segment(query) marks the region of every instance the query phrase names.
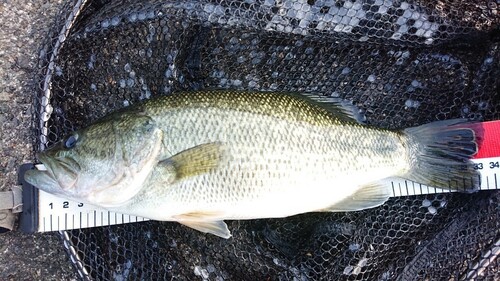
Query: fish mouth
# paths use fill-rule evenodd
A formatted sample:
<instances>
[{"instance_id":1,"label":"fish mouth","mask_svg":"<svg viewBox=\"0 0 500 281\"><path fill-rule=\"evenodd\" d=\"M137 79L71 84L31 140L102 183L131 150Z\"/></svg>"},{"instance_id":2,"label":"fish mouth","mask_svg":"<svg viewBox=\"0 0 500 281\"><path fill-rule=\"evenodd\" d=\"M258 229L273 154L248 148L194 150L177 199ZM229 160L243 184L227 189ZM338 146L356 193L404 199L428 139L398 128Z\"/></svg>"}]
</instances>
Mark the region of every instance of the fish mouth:
<instances>
[{"instance_id":1,"label":"fish mouth","mask_svg":"<svg viewBox=\"0 0 500 281\"><path fill-rule=\"evenodd\" d=\"M76 184L78 177L78 171L81 169L77 162L70 158L54 158L42 152L38 156L41 163L45 166L46 170L44 171L38 171L38 172L47 174L45 176L50 178L58 184L63 190L67 190L72 188Z\"/></svg>"},{"instance_id":2,"label":"fish mouth","mask_svg":"<svg viewBox=\"0 0 500 281\"><path fill-rule=\"evenodd\" d=\"M48 192L55 195L63 193L57 182L53 178L47 170L40 170L35 169L31 170L27 170L24 176L25 181L41 190Z\"/></svg>"}]
</instances>

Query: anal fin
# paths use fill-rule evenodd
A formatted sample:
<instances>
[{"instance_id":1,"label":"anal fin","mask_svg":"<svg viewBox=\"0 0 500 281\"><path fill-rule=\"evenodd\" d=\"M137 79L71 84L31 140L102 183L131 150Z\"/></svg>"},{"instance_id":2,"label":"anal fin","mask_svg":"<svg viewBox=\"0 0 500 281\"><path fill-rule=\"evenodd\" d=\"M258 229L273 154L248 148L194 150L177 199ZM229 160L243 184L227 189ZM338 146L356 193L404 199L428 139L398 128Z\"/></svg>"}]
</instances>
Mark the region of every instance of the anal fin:
<instances>
[{"instance_id":1,"label":"anal fin","mask_svg":"<svg viewBox=\"0 0 500 281\"><path fill-rule=\"evenodd\" d=\"M339 202L336 203L330 207L318 210L324 212L334 212L357 211L372 208L379 206L383 204L387 201L390 196L390 191L387 187L383 182L376 182L365 185L360 188L353 194Z\"/></svg>"}]
</instances>

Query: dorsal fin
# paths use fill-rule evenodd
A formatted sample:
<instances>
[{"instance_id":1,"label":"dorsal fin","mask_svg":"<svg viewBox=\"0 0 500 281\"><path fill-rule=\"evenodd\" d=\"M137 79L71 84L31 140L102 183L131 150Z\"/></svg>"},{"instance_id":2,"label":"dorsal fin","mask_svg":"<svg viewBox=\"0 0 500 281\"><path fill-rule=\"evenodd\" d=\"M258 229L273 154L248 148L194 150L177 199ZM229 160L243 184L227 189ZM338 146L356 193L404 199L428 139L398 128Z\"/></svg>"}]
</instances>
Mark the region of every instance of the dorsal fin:
<instances>
[{"instance_id":1,"label":"dorsal fin","mask_svg":"<svg viewBox=\"0 0 500 281\"><path fill-rule=\"evenodd\" d=\"M337 97L325 96L307 93L296 93L294 95L305 100L314 104L315 105L320 107L343 121L359 123L360 124L364 124L366 118L359 108L350 102L346 100Z\"/></svg>"}]
</instances>

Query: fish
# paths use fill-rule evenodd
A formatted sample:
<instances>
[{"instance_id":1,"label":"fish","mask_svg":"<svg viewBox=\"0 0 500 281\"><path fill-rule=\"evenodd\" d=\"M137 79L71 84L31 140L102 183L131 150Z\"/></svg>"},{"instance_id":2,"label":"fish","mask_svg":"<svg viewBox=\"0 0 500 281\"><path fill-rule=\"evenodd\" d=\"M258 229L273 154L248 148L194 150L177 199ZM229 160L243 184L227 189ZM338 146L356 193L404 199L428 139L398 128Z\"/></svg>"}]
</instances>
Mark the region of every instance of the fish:
<instances>
[{"instance_id":1,"label":"fish","mask_svg":"<svg viewBox=\"0 0 500 281\"><path fill-rule=\"evenodd\" d=\"M113 211L160 221L174 221L200 231L226 238L232 237L225 220L240 220L287 217L308 212L338 212L357 211L376 207L385 203L391 195L391 190L384 181L392 177L400 177L430 186L457 191L474 192L479 184L479 175L469 159L478 151L479 135L462 119L444 120L402 130L389 130L364 124L357 108L337 99L297 93L236 91L230 90L203 90L166 95L129 106L108 115L89 126L73 132L51 147L39 153L38 158L46 169L26 171L25 180L40 189L58 196L94 205Z\"/></svg>"}]
</instances>

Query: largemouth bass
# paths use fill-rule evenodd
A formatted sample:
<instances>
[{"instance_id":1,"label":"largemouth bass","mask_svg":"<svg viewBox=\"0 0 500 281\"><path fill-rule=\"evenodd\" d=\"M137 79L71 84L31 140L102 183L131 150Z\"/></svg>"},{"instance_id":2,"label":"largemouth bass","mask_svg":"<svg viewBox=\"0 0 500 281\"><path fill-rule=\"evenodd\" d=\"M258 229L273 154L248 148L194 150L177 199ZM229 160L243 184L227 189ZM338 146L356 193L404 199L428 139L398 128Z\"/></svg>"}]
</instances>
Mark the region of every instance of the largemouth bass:
<instances>
[{"instance_id":1,"label":"largemouth bass","mask_svg":"<svg viewBox=\"0 0 500 281\"><path fill-rule=\"evenodd\" d=\"M397 176L435 187L468 191L477 188L479 177L468 160L478 149L475 131L463 125L463 120L440 121L401 131L393 131L370 127L359 123L354 117L353 110L335 101L297 94L226 91L202 91L176 94L149 100L113 113L86 128L76 131L51 148L38 154L38 158L46 167L45 171L32 170L26 173L25 180L47 192L123 213L164 221L176 221L198 230L227 238L231 236L224 219L249 219L285 217L308 212L356 211L381 205L389 198L391 191L381 182L386 178Z\"/></svg>"}]
</instances>

